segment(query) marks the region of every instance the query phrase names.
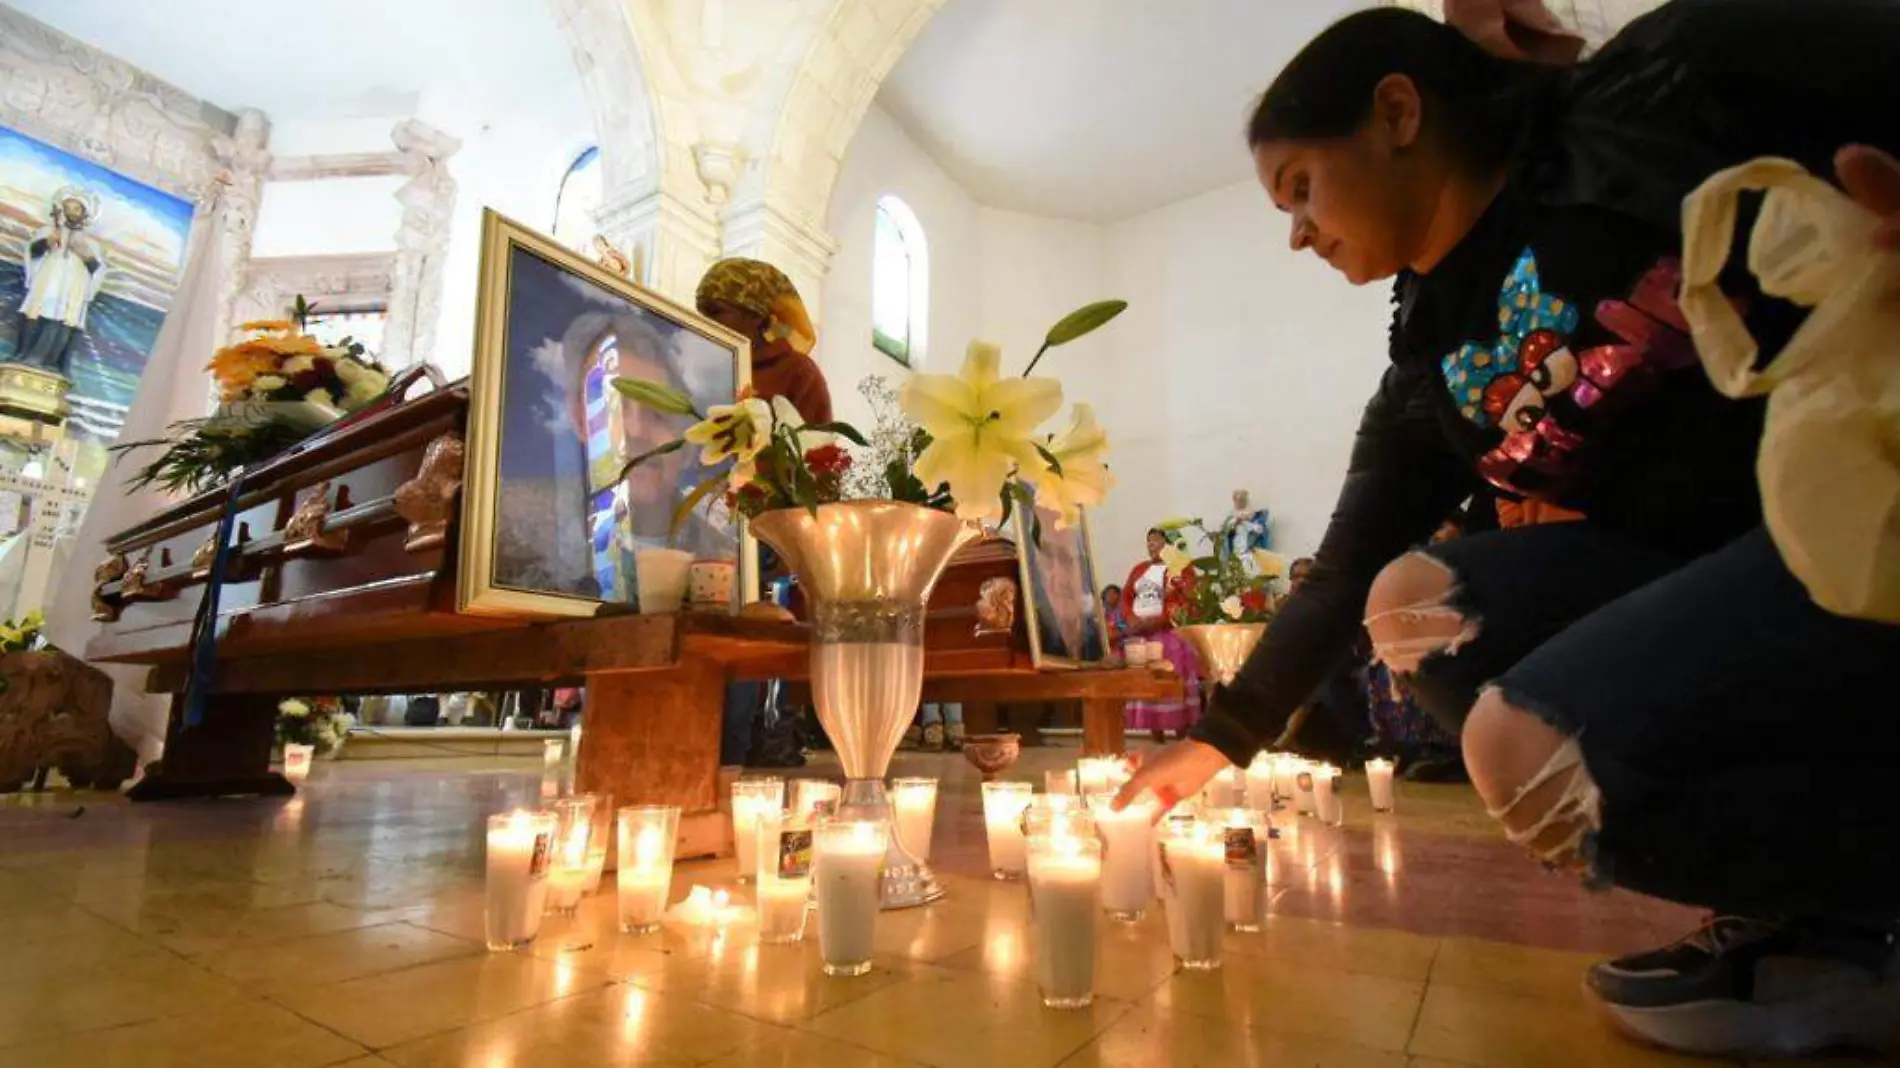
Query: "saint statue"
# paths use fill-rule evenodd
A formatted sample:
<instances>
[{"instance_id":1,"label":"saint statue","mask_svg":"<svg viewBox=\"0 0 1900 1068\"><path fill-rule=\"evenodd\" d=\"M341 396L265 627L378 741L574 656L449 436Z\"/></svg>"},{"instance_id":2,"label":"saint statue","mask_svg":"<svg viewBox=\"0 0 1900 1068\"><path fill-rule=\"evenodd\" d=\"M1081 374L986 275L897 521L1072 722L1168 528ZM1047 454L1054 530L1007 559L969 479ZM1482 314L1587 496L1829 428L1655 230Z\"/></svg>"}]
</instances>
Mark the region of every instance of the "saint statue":
<instances>
[{"instance_id":1,"label":"saint statue","mask_svg":"<svg viewBox=\"0 0 1900 1068\"><path fill-rule=\"evenodd\" d=\"M1232 493L1233 513L1223 527L1229 552L1240 558L1251 573L1255 566L1250 554L1253 550L1270 548L1269 513L1264 509L1254 509L1251 504L1249 490L1237 489Z\"/></svg>"},{"instance_id":2,"label":"saint statue","mask_svg":"<svg viewBox=\"0 0 1900 1068\"><path fill-rule=\"evenodd\" d=\"M108 271L101 244L84 232L97 219L98 196L75 186L61 188L50 203L49 224L32 232L25 249L25 294L13 361L66 376L78 336L85 330L88 308L100 291Z\"/></svg>"},{"instance_id":3,"label":"saint statue","mask_svg":"<svg viewBox=\"0 0 1900 1068\"><path fill-rule=\"evenodd\" d=\"M632 278L632 266L627 257L612 245L604 236L597 234L592 239L592 244L596 254L596 262L609 272L625 278Z\"/></svg>"}]
</instances>

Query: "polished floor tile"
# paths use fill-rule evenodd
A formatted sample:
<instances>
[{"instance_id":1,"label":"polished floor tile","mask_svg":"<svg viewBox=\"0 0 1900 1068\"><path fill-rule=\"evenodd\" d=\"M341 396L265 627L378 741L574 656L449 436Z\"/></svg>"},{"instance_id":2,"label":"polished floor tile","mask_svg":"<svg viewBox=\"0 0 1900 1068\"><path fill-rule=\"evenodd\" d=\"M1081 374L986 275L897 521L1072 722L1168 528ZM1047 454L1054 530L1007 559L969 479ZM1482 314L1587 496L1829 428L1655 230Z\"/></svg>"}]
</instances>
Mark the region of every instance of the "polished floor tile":
<instances>
[{"instance_id":1,"label":"polished floor tile","mask_svg":"<svg viewBox=\"0 0 1900 1068\"><path fill-rule=\"evenodd\" d=\"M1177 972L1159 904L1137 924L1098 922L1097 1001L1089 1010L1058 1012L1040 1005L1027 888L990 878L976 775L955 756L900 753L892 773L937 775L943 782L932 859L948 894L941 902L878 917L873 973L853 980L823 977L814 926L802 945L762 946L750 924L712 930L671 924L651 935L618 932L611 879L571 917L548 917L531 948L501 955L484 950L482 817L540 799L539 761L503 760L326 763L297 798L132 806L110 795L49 793L0 798L0 1068L373 1068L560 1068L605 1065L938 1068L1178 1068L1527 1068L1699 1064L1628 1044L1594 1018L1578 987L1590 960L1670 940L1696 921L1689 911L1624 894L1596 894L1548 873L1499 838L1467 787L1402 785L1399 814L1372 814L1359 780L1349 780L1344 825L1285 820L1269 848L1269 917L1263 932L1227 935L1221 971ZM730 860L681 863L673 899L703 884L750 900ZM1030 780L1076 756L1073 749L1028 750L1010 776ZM822 761L794 774L836 776Z\"/></svg>"}]
</instances>

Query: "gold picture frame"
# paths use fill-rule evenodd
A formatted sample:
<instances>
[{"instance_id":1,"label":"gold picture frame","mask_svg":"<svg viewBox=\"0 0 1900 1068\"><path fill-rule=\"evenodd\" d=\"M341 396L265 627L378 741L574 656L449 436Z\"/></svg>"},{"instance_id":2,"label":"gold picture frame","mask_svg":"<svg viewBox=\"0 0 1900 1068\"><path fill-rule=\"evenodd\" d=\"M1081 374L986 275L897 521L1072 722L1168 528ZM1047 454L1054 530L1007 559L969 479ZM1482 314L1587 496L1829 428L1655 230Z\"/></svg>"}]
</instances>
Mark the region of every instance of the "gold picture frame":
<instances>
[{"instance_id":1,"label":"gold picture frame","mask_svg":"<svg viewBox=\"0 0 1900 1068\"><path fill-rule=\"evenodd\" d=\"M638 600L633 551L672 543L671 534L654 535L660 510L668 523L687 483L712 473L698 465L697 450L681 450L620 477L624 460L682 432L692 419L641 408L611 390L612 376L662 377L705 407L730 400L751 382L749 340L491 210L484 212L459 546L458 609L474 615L573 617L632 610ZM757 596L757 546L737 514L718 519L703 505L689 516L678 547L709 556L737 556L738 572L732 609Z\"/></svg>"},{"instance_id":2,"label":"gold picture frame","mask_svg":"<svg viewBox=\"0 0 1900 1068\"><path fill-rule=\"evenodd\" d=\"M1026 627L1033 663L1037 669L1075 669L1105 667L1112 657L1112 639L1100 593L1102 584L1094 562L1092 537L1085 509L1074 526L1057 530L1054 513L1037 509L1041 533L1040 544L1032 535L1032 523L1027 509L1017 508L1013 519ZM1062 632L1063 620L1078 628L1070 635ZM1064 572L1073 576L1060 580Z\"/></svg>"}]
</instances>

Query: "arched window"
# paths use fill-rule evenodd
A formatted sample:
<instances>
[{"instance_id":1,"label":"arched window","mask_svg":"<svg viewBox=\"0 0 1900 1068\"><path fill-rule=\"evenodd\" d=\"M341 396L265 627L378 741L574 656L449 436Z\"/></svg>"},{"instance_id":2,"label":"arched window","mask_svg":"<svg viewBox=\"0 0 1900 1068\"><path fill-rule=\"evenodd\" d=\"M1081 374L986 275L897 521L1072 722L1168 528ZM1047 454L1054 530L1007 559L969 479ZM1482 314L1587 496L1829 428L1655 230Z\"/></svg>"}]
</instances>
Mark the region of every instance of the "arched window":
<instances>
[{"instance_id":1,"label":"arched window","mask_svg":"<svg viewBox=\"0 0 1900 1068\"><path fill-rule=\"evenodd\" d=\"M590 146L576 156L561 179L555 200L552 236L570 248L582 251L588 247L596 231L594 213L599 208L603 196L598 146Z\"/></svg>"},{"instance_id":2,"label":"arched window","mask_svg":"<svg viewBox=\"0 0 1900 1068\"><path fill-rule=\"evenodd\" d=\"M928 291L928 253L925 235L915 215L903 201L891 195L879 198L875 211L872 291L873 346L907 366L922 367L927 333Z\"/></svg>"}]
</instances>

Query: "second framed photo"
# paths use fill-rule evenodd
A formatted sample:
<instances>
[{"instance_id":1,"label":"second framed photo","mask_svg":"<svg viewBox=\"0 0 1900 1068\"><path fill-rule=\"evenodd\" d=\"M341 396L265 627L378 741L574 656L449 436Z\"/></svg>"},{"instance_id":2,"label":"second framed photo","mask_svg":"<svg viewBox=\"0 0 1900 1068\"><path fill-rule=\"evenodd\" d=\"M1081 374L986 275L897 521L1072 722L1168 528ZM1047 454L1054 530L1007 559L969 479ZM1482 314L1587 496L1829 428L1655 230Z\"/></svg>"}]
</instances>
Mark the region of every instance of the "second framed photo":
<instances>
[{"instance_id":1,"label":"second framed photo","mask_svg":"<svg viewBox=\"0 0 1900 1068\"><path fill-rule=\"evenodd\" d=\"M1034 539L1026 510L1018 509L1014 521L1029 641L1036 668L1071 669L1106 665L1111 655L1112 646L1093 555L1086 511L1075 525L1058 530L1055 513L1038 510L1041 527L1040 545Z\"/></svg>"}]
</instances>

